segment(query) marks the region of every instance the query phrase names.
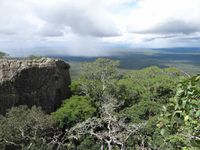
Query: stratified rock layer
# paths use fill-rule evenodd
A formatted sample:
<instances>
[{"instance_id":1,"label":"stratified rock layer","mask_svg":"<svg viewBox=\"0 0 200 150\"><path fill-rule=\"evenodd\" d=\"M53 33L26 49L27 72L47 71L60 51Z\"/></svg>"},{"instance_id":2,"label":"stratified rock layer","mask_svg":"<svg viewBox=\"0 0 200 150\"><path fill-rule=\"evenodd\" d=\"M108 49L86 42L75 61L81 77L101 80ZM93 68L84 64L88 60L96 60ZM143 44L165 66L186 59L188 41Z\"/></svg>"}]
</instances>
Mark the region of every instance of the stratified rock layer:
<instances>
[{"instance_id":1,"label":"stratified rock layer","mask_svg":"<svg viewBox=\"0 0 200 150\"><path fill-rule=\"evenodd\" d=\"M43 110L49 113L56 110L61 104L64 99L70 97L70 91L69 86L71 82L70 77L69 70L70 66L62 60L58 60L47 58L40 58L42 59L24 60L26 59L20 60L0 59L0 114L4 114L8 108L11 108L12 106L25 105L31 106L35 105L37 106L41 106Z\"/></svg>"}]
</instances>

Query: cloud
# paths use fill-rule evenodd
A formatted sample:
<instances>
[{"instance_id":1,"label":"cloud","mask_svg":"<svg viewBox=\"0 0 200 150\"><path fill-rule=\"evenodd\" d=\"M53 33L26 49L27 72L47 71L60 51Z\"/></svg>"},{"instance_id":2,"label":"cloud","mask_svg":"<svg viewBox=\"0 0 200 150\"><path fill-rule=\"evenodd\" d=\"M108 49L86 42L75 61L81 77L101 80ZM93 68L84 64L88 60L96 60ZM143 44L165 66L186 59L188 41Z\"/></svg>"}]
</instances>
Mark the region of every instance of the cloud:
<instances>
[{"instance_id":1,"label":"cloud","mask_svg":"<svg viewBox=\"0 0 200 150\"><path fill-rule=\"evenodd\" d=\"M145 31L157 32L166 33L174 33L172 32L179 33L185 33L192 32L196 30L200 23L199 16L200 18L200 1L198 0L142 0L138 2L138 7L132 10L127 17L124 18L127 25L128 31L132 32ZM180 29L177 28L179 27ZM158 28L157 30L155 29Z\"/></svg>"},{"instance_id":2,"label":"cloud","mask_svg":"<svg viewBox=\"0 0 200 150\"><path fill-rule=\"evenodd\" d=\"M87 0L83 2L76 0L72 1L66 0L51 0L47 1L47 0L42 1L34 0L20 0L22 1L16 0L17 1L9 0L2 0L0 3L0 20L1 18L0 29L1 27L0 33L14 33L19 34L19 32L23 34L34 34L44 36L62 36L66 32L67 33L66 28L70 28L72 33L84 36L104 37L119 36L120 32L116 25L109 16L109 15L106 11L102 6L98 6L97 1Z\"/></svg>"},{"instance_id":3,"label":"cloud","mask_svg":"<svg viewBox=\"0 0 200 150\"><path fill-rule=\"evenodd\" d=\"M58 29L56 25L47 24L49 25L46 24L46 25L39 29L37 34L43 37L56 37L63 36L64 35L63 31L59 28Z\"/></svg>"},{"instance_id":4,"label":"cloud","mask_svg":"<svg viewBox=\"0 0 200 150\"><path fill-rule=\"evenodd\" d=\"M181 34L179 33L185 34L189 34L193 33L200 32L200 24L197 24L193 22L186 22L182 20L169 20L169 21L162 23L161 23L150 29L145 30L136 32L139 33L147 34L146 33L163 34Z\"/></svg>"},{"instance_id":5,"label":"cloud","mask_svg":"<svg viewBox=\"0 0 200 150\"><path fill-rule=\"evenodd\" d=\"M126 30L125 35L129 35L127 39L133 46L136 45L135 42L141 46L158 47L181 46L194 46L194 41L190 40L190 36L194 36L200 32L200 1L198 0L141 0L137 2L136 7L128 12L128 15L118 17L119 21L125 23ZM180 40L184 37L189 39L187 40ZM196 38L196 43L198 40ZM199 44L197 43L195 46Z\"/></svg>"},{"instance_id":6,"label":"cloud","mask_svg":"<svg viewBox=\"0 0 200 150\"><path fill-rule=\"evenodd\" d=\"M0 49L4 49L13 54L28 53L36 52L34 48L38 47L49 48L45 50L37 49L41 54L48 53L56 53L56 47L64 47L58 53L69 54L83 54L81 55L100 54L101 52L109 51L110 47L114 48L133 47L156 47L179 46L183 45L192 46L194 43L200 46L199 38L200 30L200 0L83 0L1 0L0 5ZM55 50L49 50L50 47ZM23 51L19 49L25 49Z\"/></svg>"},{"instance_id":7,"label":"cloud","mask_svg":"<svg viewBox=\"0 0 200 150\"><path fill-rule=\"evenodd\" d=\"M147 41L148 42L160 39L170 39L175 38L178 36L176 35L166 35L162 36L156 36L149 38L147 38L143 41Z\"/></svg>"},{"instance_id":8,"label":"cloud","mask_svg":"<svg viewBox=\"0 0 200 150\"><path fill-rule=\"evenodd\" d=\"M14 32L9 30L3 29L1 27L0 32L0 34L3 35L14 35L16 33Z\"/></svg>"},{"instance_id":9,"label":"cloud","mask_svg":"<svg viewBox=\"0 0 200 150\"><path fill-rule=\"evenodd\" d=\"M70 28L73 33L85 36L103 37L118 36L120 35L120 32L115 24L109 16L105 9L104 8L99 6L97 1L87 0L84 1L84 3L77 0L72 1L66 0L58 0L56 1L51 1L49 4L49 1L41 3L37 5L35 5L37 12L37 16L45 21L45 25L43 27L44 30L50 26L55 28L51 31L60 29L60 32L66 32L65 30L66 28Z\"/></svg>"}]
</instances>

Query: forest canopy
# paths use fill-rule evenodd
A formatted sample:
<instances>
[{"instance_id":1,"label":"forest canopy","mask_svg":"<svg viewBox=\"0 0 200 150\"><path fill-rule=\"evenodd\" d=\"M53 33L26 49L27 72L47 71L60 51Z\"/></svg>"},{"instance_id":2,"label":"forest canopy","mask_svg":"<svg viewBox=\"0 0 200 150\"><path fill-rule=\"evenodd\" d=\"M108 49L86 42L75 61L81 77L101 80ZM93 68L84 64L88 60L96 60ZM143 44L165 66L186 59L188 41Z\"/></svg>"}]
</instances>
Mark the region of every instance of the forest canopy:
<instances>
[{"instance_id":1,"label":"forest canopy","mask_svg":"<svg viewBox=\"0 0 200 150\"><path fill-rule=\"evenodd\" d=\"M154 66L139 70L133 70L122 72L118 67L120 62L113 60L100 58L93 62L83 64L79 78L73 81L71 88L73 95L70 99L64 100L61 107L51 114L46 114L38 107L29 108L25 106L15 107L9 110L5 116L1 116L0 123L0 149L53 149L86 150L160 150L158 149L166 150L170 149L179 150L187 150L200 149L200 75L189 77L185 75L179 70L175 68L159 68Z\"/></svg>"}]
</instances>

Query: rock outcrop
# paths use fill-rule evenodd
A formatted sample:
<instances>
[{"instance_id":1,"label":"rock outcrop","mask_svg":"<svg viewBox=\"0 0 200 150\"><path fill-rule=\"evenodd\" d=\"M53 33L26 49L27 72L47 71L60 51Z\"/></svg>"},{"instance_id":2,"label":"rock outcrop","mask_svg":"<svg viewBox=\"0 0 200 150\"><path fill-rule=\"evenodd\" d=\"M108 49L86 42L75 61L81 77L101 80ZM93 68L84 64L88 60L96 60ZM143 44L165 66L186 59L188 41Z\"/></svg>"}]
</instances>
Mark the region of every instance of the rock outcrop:
<instances>
[{"instance_id":1,"label":"rock outcrop","mask_svg":"<svg viewBox=\"0 0 200 150\"><path fill-rule=\"evenodd\" d=\"M24 59L20 60L8 59L1 59L0 62L0 114L4 114L7 109L13 106L23 105L34 106L32 105L41 106L43 110L49 113L56 110L61 104L64 99L70 97L70 91L69 86L71 82L70 77L69 70L70 66L68 64L61 60L46 58L42 58L38 59L28 60Z\"/></svg>"}]
</instances>

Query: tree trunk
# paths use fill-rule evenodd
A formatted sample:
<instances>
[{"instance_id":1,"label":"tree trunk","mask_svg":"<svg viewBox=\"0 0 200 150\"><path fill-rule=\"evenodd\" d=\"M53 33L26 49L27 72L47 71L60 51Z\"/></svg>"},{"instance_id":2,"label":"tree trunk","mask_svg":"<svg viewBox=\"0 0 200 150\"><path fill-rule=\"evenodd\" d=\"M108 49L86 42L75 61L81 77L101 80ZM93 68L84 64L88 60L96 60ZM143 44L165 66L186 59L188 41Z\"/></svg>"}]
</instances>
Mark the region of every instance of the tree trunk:
<instances>
[{"instance_id":1,"label":"tree trunk","mask_svg":"<svg viewBox=\"0 0 200 150\"><path fill-rule=\"evenodd\" d=\"M101 150L104 150L104 144L101 144Z\"/></svg>"},{"instance_id":2,"label":"tree trunk","mask_svg":"<svg viewBox=\"0 0 200 150\"><path fill-rule=\"evenodd\" d=\"M121 145L121 150L125 150L125 146L123 145Z\"/></svg>"},{"instance_id":3,"label":"tree trunk","mask_svg":"<svg viewBox=\"0 0 200 150\"><path fill-rule=\"evenodd\" d=\"M108 148L108 150L112 150L112 147L111 142L107 142Z\"/></svg>"}]
</instances>

